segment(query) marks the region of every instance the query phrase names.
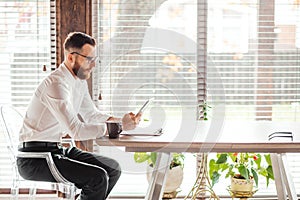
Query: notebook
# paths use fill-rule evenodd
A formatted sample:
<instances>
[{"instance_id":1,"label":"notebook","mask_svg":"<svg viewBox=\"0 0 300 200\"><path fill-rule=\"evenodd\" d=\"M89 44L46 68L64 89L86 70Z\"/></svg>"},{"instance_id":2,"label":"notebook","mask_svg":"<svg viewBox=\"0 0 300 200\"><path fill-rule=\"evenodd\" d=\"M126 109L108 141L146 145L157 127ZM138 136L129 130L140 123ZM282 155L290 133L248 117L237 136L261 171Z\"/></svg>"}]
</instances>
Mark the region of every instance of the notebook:
<instances>
[{"instance_id":1,"label":"notebook","mask_svg":"<svg viewBox=\"0 0 300 200\"><path fill-rule=\"evenodd\" d=\"M144 127L136 127L135 129L127 131L123 131L119 134L122 135L140 136L159 136L163 134L163 132L162 128L158 128Z\"/></svg>"}]
</instances>

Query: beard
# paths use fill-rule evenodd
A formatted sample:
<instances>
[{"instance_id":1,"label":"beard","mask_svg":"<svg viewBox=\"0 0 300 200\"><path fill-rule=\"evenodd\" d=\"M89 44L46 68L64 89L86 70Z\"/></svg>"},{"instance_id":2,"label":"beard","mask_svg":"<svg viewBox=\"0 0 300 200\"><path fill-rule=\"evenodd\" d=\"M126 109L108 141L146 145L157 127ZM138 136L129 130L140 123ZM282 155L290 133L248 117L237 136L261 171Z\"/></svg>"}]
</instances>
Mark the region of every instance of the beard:
<instances>
[{"instance_id":1,"label":"beard","mask_svg":"<svg viewBox=\"0 0 300 200\"><path fill-rule=\"evenodd\" d=\"M73 69L72 69L74 73L79 79L84 80L88 79L90 76L90 74L87 69L83 69L80 64L76 61L75 62Z\"/></svg>"}]
</instances>

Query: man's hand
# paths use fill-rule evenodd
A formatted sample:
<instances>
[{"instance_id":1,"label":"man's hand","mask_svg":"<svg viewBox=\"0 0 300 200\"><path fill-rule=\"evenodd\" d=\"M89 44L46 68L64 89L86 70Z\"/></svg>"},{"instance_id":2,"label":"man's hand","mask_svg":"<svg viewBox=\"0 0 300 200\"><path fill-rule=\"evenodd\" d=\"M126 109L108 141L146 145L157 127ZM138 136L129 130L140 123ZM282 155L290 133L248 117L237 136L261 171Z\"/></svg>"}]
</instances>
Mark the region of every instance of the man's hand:
<instances>
[{"instance_id":1,"label":"man's hand","mask_svg":"<svg viewBox=\"0 0 300 200\"><path fill-rule=\"evenodd\" d=\"M136 116L134 113L130 112L130 113L125 114L122 119L122 130L126 131L127 130L131 130L135 128L139 123L141 119L142 113L138 113Z\"/></svg>"},{"instance_id":2,"label":"man's hand","mask_svg":"<svg viewBox=\"0 0 300 200\"><path fill-rule=\"evenodd\" d=\"M120 122L121 120L121 118L111 117L110 116L107 120L107 121L111 121Z\"/></svg>"}]
</instances>

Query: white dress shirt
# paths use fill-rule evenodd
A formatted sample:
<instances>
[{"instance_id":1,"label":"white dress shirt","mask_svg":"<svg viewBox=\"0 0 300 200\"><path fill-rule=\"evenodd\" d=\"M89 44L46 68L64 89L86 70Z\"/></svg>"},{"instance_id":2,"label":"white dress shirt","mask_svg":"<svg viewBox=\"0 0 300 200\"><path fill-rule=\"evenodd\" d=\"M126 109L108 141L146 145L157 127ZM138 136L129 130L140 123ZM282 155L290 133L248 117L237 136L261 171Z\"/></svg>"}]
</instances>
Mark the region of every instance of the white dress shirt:
<instances>
[{"instance_id":1,"label":"white dress shirt","mask_svg":"<svg viewBox=\"0 0 300 200\"><path fill-rule=\"evenodd\" d=\"M52 73L44 80L41 83L36 90L29 105L25 116L23 125L21 129L19 138L20 142L31 141L37 141L60 142L63 135L68 134L76 140L83 140L99 138L105 134L106 130L105 122L110 116L99 111L94 104L89 94L88 89L87 82L74 77L63 63L57 70ZM84 122L80 121L77 114L80 114Z\"/></svg>"}]
</instances>

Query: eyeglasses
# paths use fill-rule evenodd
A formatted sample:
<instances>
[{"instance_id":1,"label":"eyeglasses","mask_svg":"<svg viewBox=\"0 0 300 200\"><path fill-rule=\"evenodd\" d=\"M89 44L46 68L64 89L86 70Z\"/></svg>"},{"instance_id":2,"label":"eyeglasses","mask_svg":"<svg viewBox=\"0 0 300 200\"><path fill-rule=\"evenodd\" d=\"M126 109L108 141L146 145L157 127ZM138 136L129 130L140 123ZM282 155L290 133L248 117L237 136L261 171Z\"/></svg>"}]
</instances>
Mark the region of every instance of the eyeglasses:
<instances>
[{"instance_id":1,"label":"eyeglasses","mask_svg":"<svg viewBox=\"0 0 300 200\"><path fill-rule=\"evenodd\" d=\"M77 52L72 52L69 54L76 54L85 58L88 62L89 63L94 62L99 58L97 56L93 57L83 55Z\"/></svg>"}]
</instances>

